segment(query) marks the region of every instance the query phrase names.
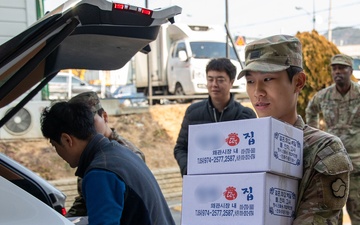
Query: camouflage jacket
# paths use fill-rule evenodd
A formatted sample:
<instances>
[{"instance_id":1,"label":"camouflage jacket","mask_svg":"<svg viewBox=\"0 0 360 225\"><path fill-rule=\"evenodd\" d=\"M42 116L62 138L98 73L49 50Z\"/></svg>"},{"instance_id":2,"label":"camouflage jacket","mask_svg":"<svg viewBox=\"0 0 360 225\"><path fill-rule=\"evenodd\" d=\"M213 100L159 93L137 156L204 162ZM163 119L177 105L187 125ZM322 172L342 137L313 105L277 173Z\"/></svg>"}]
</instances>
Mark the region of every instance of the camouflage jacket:
<instances>
[{"instance_id":1,"label":"camouflage jacket","mask_svg":"<svg viewBox=\"0 0 360 225\"><path fill-rule=\"evenodd\" d=\"M306 118L307 124L314 127L318 127L319 123L319 114L322 113L326 127L326 131L339 137L343 143L352 161L354 168L354 172L360 172L360 85L354 82L351 82L351 87L347 94L343 96L336 90L335 84L321 90L317 93L315 95L309 103L306 109Z\"/></svg>"},{"instance_id":2,"label":"camouflage jacket","mask_svg":"<svg viewBox=\"0 0 360 225\"><path fill-rule=\"evenodd\" d=\"M338 224L339 215L347 200L349 192L349 175L352 168L350 159L340 139L333 135L306 125L299 115L294 126L304 131L303 156L303 176L299 184L295 221L294 219L293 225L326 224Z\"/></svg>"},{"instance_id":3,"label":"camouflage jacket","mask_svg":"<svg viewBox=\"0 0 360 225\"><path fill-rule=\"evenodd\" d=\"M112 133L110 137L108 138L111 140L115 140L122 145L126 146L129 149L139 156L145 163L145 156L143 152L139 149L131 142L124 138L119 134L112 128Z\"/></svg>"}]
</instances>

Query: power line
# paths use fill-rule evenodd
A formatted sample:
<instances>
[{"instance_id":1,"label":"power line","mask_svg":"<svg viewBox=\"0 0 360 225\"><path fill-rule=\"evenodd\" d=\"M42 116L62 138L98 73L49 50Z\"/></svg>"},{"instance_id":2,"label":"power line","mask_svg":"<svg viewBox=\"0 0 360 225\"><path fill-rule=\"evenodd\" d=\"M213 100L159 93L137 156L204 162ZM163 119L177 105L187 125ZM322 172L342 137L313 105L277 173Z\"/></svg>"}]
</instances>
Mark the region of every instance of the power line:
<instances>
[{"instance_id":1,"label":"power line","mask_svg":"<svg viewBox=\"0 0 360 225\"><path fill-rule=\"evenodd\" d=\"M265 21L252 23L244 25L236 26L232 26L232 29L237 29L245 27L255 26L260 25L272 23L282 21L296 18L306 16L308 16L308 13L305 13L294 16L291 16L279 18L268 20ZM333 7L332 11L340 9L360 4L360 2L354 2L356 3L352 3L339 6L335 9ZM317 10L316 9L315 14L328 11L331 9L329 8L325 8L327 9ZM356 25L354 26L358 26L360 25Z\"/></svg>"}]
</instances>

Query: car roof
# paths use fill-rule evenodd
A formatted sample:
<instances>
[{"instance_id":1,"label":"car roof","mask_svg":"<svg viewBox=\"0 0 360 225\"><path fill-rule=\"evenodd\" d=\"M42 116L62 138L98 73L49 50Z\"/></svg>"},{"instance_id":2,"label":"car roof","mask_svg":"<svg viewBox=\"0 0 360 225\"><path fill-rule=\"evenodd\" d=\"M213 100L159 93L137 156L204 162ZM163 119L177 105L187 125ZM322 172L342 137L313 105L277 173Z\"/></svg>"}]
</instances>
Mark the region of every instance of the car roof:
<instances>
[{"instance_id":1,"label":"car roof","mask_svg":"<svg viewBox=\"0 0 360 225\"><path fill-rule=\"evenodd\" d=\"M139 51L146 53L150 51L149 43L156 39L161 24L174 21L174 16L181 13L181 7L175 6L151 10L107 0L70 0L46 15L26 30L0 46L0 108L4 107L35 86L29 94L21 100L17 106L0 121L0 127L41 90L61 69L115 70L121 68Z\"/></svg>"}]
</instances>

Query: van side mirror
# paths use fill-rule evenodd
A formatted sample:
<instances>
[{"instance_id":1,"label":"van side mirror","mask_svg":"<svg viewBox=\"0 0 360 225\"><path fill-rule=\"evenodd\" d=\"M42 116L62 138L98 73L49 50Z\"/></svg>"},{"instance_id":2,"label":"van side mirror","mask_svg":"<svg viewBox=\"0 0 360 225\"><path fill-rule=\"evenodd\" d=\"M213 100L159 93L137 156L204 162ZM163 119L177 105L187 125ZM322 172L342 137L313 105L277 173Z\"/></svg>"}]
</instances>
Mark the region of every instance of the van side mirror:
<instances>
[{"instance_id":1,"label":"van side mirror","mask_svg":"<svg viewBox=\"0 0 360 225\"><path fill-rule=\"evenodd\" d=\"M186 51L182 50L180 50L178 54L180 61L184 61L183 62L187 61L188 57Z\"/></svg>"}]
</instances>

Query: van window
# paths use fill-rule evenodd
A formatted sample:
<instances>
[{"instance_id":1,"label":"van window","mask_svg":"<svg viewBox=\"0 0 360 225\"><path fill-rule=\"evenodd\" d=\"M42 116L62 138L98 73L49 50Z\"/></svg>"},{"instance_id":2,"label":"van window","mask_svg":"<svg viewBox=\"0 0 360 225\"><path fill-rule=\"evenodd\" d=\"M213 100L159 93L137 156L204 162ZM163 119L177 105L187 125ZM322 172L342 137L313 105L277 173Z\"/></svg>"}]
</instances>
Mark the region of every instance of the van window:
<instances>
[{"instance_id":1,"label":"van window","mask_svg":"<svg viewBox=\"0 0 360 225\"><path fill-rule=\"evenodd\" d=\"M360 84L360 58L354 58L353 61L353 74L356 79L357 79L359 84Z\"/></svg>"},{"instance_id":2,"label":"van window","mask_svg":"<svg viewBox=\"0 0 360 225\"><path fill-rule=\"evenodd\" d=\"M184 42L180 42L182 43L178 43L176 47L175 54L174 58L175 57L178 57L179 55L179 51L183 50L186 51L186 47Z\"/></svg>"},{"instance_id":3,"label":"van window","mask_svg":"<svg viewBox=\"0 0 360 225\"><path fill-rule=\"evenodd\" d=\"M357 58L353 59L353 70L357 70L360 71L360 58Z\"/></svg>"},{"instance_id":4,"label":"van window","mask_svg":"<svg viewBox=\"0 0 360 225\"><path fill-rule=\"evenodd\" d=\"M226 43L218 42L191 42L190 44L194 58L215 58L226 57ZM237 60L237 58L233 48L230 45L230 59Z\"/></svg>"}]
</instances>

